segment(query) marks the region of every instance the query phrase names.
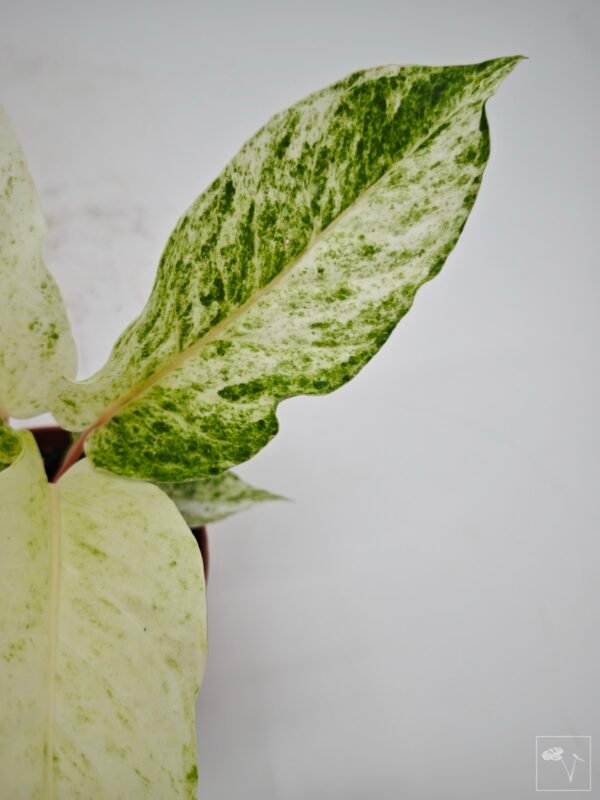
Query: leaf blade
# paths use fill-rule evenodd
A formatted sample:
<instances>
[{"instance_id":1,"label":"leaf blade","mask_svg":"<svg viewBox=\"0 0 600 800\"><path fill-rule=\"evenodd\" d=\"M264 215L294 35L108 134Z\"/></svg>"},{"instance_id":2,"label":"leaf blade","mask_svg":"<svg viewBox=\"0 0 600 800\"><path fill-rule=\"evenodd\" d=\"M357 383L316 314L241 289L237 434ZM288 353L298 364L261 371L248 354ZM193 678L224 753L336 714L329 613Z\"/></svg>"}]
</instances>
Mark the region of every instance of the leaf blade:
<instances>
[{"instance_id":1,"label":"leaf blade","mask_svg":"<svg viewBox=\"0 0 600 800\"><path fill-rule=\"evenodd\" d=\"M20 434L22 451L11 465L0 473L0 582L2 602L0 609L0 687L4 705L0 717L0 785L5 796L21 800L42 796L46 777L44 752L47 716L46 703L46 670L39 667L48 660L47 610L49 601L49 581L41 582L39 576L49 574L49 550L48 493L41 463L27 434ZM21 730L21 736L14 735Z\"/></svg>"},{"instance_id":2,"label":"leaf blade","mask_svg":"<svg viewBox=\"0 0 600 800\"><path fill-rule=\"evenodd\" d=\"M0 410L2 415L24 418L48 411L55 382L62 376L74 378L76 367L76 351L59 288L44 265L42 251L46 228L37 193L26 163L23 150L4 110L0 105L0 285L2 289L2 312L0 316Z\"/></svg>"},{"instance_id":3,"label":"leaf blade","mask_svg":"<svg viewBox=\"0 0 600 800\"><path fill-rule=\"evenodd\" d=\"M171 501L154 486L97 472L89 462L80 462L55 486L48 486L32 437L24 432L22 456L0 474L0 531L2 606L0 610L0 681L4 708L0 724L0 786L3 796L14 798L85 796L104 800L134 797L196 799L196 776L194 703L205 660L204 580L197 545ZM56 513L52 525L52 496Z\"/></svg>"},{"instance_id":4,"label":"leaf blade","mask_svg":"<svg viewBox=\"0 0 600 800\"><path fill-rule=\"evenodd\" d=\"M227 472L219 475L188 482L160 484L160 488L171 498L190 527L201 526L224 519L232 515L249 509L256 505L264 502L288 499L281 496L250 485L232 472Z\"/></svg>"},{"instance_id":5,"label":"leaf blade","mask_svg":"<svg viewBox=\"0 0 600 800\"><path fill-rule=\"evenodd\" d=\"M276 404L294 394L322 394L333 390L354 376L376 352L411 305L417 288L437 273L456 242L474 202L489 151L488 127L482 124L484 103L518 59L502 59L458 68L385 67L358 73L279 114L251 139L224 172L182 218L165 250L152 296L142 316L123 334L105 368L93 379L76 387L74 398L65 387L57 412L66 426L87 425L96 414L103 423L89 438L88 455L105 469L162 481L177 481L220 472L254 455L277 432Z\"/></svg>"}]
</instances>

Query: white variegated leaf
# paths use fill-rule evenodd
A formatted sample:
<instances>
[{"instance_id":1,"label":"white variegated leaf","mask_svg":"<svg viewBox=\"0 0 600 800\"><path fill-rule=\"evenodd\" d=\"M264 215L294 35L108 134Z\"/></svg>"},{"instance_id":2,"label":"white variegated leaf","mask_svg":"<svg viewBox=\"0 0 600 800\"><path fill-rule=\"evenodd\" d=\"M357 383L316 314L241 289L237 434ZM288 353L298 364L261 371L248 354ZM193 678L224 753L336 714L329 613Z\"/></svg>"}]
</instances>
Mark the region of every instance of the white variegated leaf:
<instances>
[{"instance_id":1,"label":"white variegated leaf","mask_svg":"<svg viewBox=\"0 0 600 800\"><path fill-rule=\"evenodd\" d=\"M167 493L175 503L183 517L191 527L205 525L248 509L255 505L263 502L288 499L251 485L245 482L231 471L220 475L207 477L194 481L160 484L160 488Z\"/></svg>"},{"instance_id":2,"label":"white variegated leaf","mask_svg":"<svg viewBox=\"0 0 600 800\"><path fill-rule=\"evenodd\" d=\"M480 64L454 67L387 66L359 72L311 96L272 118L246 145L181 219L164 250L152 295L140 317L120 337L106 366L94 377L78 384L64 382L53 410L63 425L74 431L87 428L89 455L97 465L112 471L160 481L186 480L220 472L255 455L277 432L276 406L291 395L328 393L352 378L380 348L412 303L417 289L439 272L460 235L476 197L489 153L489 135L484 105L519 59L501 58Z\"/></svg>"},{"instance_id":3,"label":"white variegated leaf","mask_svg":"<svg viewBox=\"0 0 600 800\"><path fill-rule=\"evenodd\" d=\"M30 433L22 432L22 453L0 475L0 795L8 800L178 800L196 800L197 782L194 707L205 660L205 599L203 571L197 545L173 503L154 485L95 471L89 461L79 462L55 486L47 483L41 459Z\"/></svg>"},{"instance_id":4,"label":"white variegated leaf","mask_svg":"<svg viewBox=\"0 0 600 800\"><path fill-rule=\"evenodd\" d=\"M28 170L23 151L4 110L0 106L0 416L27 417L49 410L51 390L60 376L74 377L76 369L76 353L64 307L58 288L44 265L42 252L46 227L36 190Z\"/></svg>"}]
</instances>

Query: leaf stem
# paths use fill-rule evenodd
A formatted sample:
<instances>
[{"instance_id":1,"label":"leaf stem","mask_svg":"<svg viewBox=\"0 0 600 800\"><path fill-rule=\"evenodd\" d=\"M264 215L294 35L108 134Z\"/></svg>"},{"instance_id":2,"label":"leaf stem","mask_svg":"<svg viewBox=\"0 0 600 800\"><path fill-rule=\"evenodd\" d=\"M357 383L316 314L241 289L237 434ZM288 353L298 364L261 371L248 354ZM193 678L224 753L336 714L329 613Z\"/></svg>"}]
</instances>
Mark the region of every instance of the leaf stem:
<instances>
[{"instance_id":1,"label":"leaf stem","mask_svg":"<svg viewBox=\"0 0 600 800\"><path fill-rule=\"evenodd\" d=\"M96 425L93 425L83 431L77 439L76 439L67 452L59 468L52 480L52 483L56 483L69 468L78 461L83 453L83 450L86 438Z\"/></svg>"}]
</instances>

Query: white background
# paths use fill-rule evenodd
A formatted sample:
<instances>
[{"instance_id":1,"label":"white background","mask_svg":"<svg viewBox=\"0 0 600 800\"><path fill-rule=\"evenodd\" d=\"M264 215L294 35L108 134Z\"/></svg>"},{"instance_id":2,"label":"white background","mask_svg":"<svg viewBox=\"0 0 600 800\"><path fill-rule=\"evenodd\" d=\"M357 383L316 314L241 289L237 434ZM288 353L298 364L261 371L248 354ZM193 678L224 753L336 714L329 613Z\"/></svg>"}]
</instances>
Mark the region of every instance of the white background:
<instances>
[{"instance_id":1,"label":"white background","mask_svg":"<svg viewBox=\"0 0 600 800\"><path fill-rule=\"evenodd\" d=\"M475 209L442 275L421 291L413 309L376 359L349 385L328 398L297 398L280 407L281 434L239 473L256 483L294 498L295 502L264 507L211 527L212 571L209 589L210 659L198 712L201 795L205 800L518 800L535 796L535 734L600 735L598 456L598 179L600 4L583 0L496 2L262 2L52 3L0 0L0 95L24 143L48 219L47 261L63 288L80 349L82 377L101 366L118 332L142 309L162 247L177 218L255 129L277 110L355 69L383 63L462 63L515 53L529 55L488 105L493 153Z\"/></svg>"}]
</instances>

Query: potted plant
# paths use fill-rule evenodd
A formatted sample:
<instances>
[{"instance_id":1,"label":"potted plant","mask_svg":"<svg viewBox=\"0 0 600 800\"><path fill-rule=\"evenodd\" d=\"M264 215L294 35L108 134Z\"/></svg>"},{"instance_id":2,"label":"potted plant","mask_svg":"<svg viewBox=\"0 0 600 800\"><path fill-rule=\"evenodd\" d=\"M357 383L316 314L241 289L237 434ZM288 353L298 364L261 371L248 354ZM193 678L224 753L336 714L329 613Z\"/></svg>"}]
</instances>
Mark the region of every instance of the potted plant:
<instances>
[{"instance_id":1,"label":"potted plant","mask_svg":"<svg viewBox=\"0 0 600 800\"><path fill-rule=\"evenodd\" d=\"M478 192L490 149L485 103L520 58L510 56L472 65L445 67L389 66L359 71L272 117L178 221L161 258L155 283L144 310L119 337L105 366L91 378L77 382L75 349L59 290L43 264L44 220L22 150L4 112L0 118L0 577L2 589L0 615L0 795L12 800L42 798L124 799L197 797L194 705L206 657L205 582L199 550L187 524L204 524L271 495L243 484L229 469L253 456L277 433L277 403L296 394L327 394L351 379L381 347L410 306L419 287L439 272L463 229ZM28 418L50 410L63 429L51 435L61 449L72 434L73 443L57 468L55 446L38 431L51 483L33 433L10 427L10 418Z\"/></svg>"}]
</instances>

